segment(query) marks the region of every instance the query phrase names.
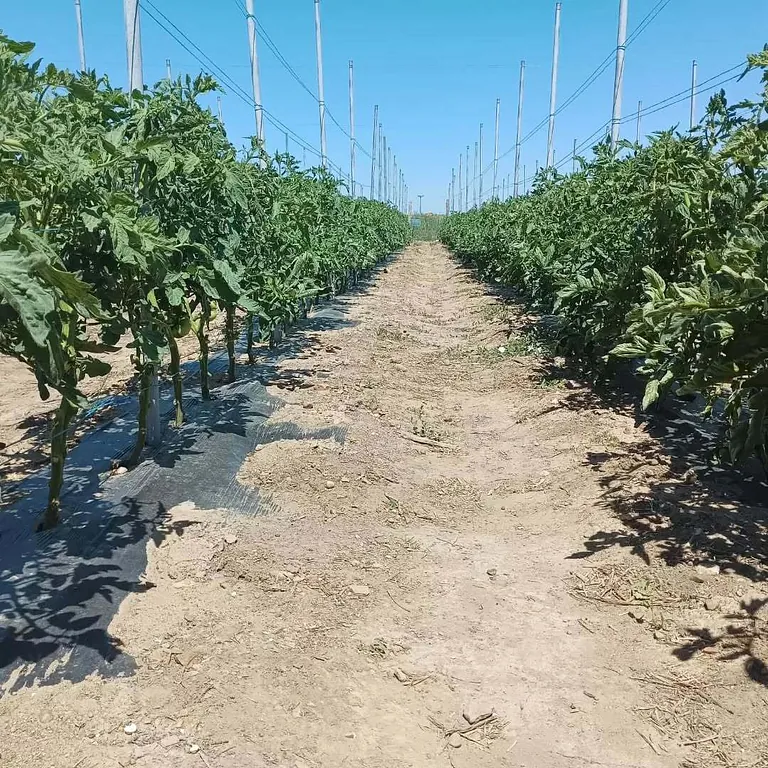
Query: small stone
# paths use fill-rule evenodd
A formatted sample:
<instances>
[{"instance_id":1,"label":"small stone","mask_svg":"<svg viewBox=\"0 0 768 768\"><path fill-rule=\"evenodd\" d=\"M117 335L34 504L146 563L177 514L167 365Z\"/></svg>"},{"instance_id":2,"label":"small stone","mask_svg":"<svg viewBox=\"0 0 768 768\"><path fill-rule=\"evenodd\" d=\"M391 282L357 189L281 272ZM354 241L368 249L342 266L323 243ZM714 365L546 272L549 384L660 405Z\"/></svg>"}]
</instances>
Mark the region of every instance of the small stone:
<instances>
[{"instance_id":1,"label":"small stone","mask_svg":"<svg viewBox=\"0 0 768 768\"><path fill-rule=\"evenodd\" d=\"M127 473L128 472L128 468L124 466L120 466L115 469L114 472L115 475L122 475Z\"/></svg>"},{"instance_id":2,"label":"small stone","mask_svg":"<svg viewBox=\"0 0 768 768\"><path fill-rule=\"evenodd\" d=\"M498 348L498 352L502 354L504 354L506 351L506 347L504 346L499 346Z\"/></svg>"},{"instance_id":3,"label":"small stone","mask_svg":"<svg viewBox=\"0 0 768 768\"><path fill-rule=\"evenodd\" d=\"M329 490L335 488L336 485L334 481L328 480L325 484L325 488Z\"/></svg>"},{"instance_id":4,"label":"small stone","mask_svg":"<svg viewBox=\"0 0 768 768\"><path fill-rule=\"evenodd\" d=\"M705 609L709 611L715 611L719 610L720 606L720 600L716 598L710 598L704 601L704 605Z\"/></svg>"},{"instance_id":5,"label":"small stone","mask_svg":"<svg viewBox=\"0 0 768 768\"><path fill-rule=\"evenodd\" d=\"M237 535L232 534L228 534L224 536L224 540L226 544L231 545L237 543L238 539Z\"/></svg>"},{"instance_id":6,"label":"small stone","mask_svg":"<svg viewBox=\"0 0 768 768\"><path fill-rule=\"evenodd\" d=\"M459 733L452 733L448 740L448 745L453 748L458 748L462 747L463 743L462 738Z\"/></svg>"},{"instance_id":7,"label":"small stone","mask_svg":"<svg viewBox=\"0 0 768 768\"><path fill-rule=\"evenodd\" d=\"M493 708L481 703L481 704L468 705L463 708L462 716L468 724L473 725L478 722L489 717L493 714Z\"/></svg>"},{"instance_id":8,"label":"small stone","mask_svg":"<svg viewBox=\"0 0 768 768\"><path fill-rule=\"evenodd\" d=\"M199 752L200 748L197 744L189 744L187 748L188 753L192 754L196 754Z\"/></svg>"},{"instance_id":9,"label":"small stone","mask_svg":"<svg viewBox=\"0 0 768 768\"><path fill-rule=\"evenodd\" d=\"M132 735L136 733L138 729L138 726L132 722L125 725L123 730L126 735Z\"/></svg>"},{"instance_id":10,"label":"small stone","mask_svg":"<svg viewBox=\"0 0 768 768\"><path fill-rule=\"evenodd\" d=\"M160 740L160 745L165 748L169 748L174 746L178 744L181 740L179 736L175 735L169 735Z\"/></svg>"},{"instance_id":11,"label":"small stone","mask_svg":"<svg viewBox=\"0 0 768 768\"><path fill-rule=\"evenodd\" d=\"M354 559L350 561L350 565L354 567L358 567L360 565L360 561L355 559Z\"/></svg>"},{"instance_id":12,"label":"small stone","mask_svg":"<svg viewBox=\"0 0 768 768\"><path fill-rule=\"evenodd\" d=\"M497 568L489 568L486 572L489 577L494 577L498 574Z\"/></svg>"},{"instance_id":13,"label":"small stone","mask_svg":"<svg viewBox=\"0 0 768 768\"><path fill-rule=\"evenodd\" d=\"M396 668L393 673L393 675L399 682L403 683L407 683L410 679L408 675L400 668Z\"/></svg>"},{"instance_id":14,"label":"small stone","mask_svg":"<svg viewBox=\"0 0 768 768\"><path fill-rule=\"evenodd\" d=\"M312 403L307 403L302 406L306 409L312 409L314 408L314 404Z\"/></svg>"},{"instance_id":15,"label":"small stone","mask_svg":"<svg viewBox=\"0 0 768 768\"><path fill-rule=\"evenodd\" d=\"M704 579L711 578L720 574L720 567L717 565L696 565L696 575Z\"/></svg>"},{"instance_id":16,"label":"small stone","mask_svg":"<svg viewBox=\"0 0 768 768\"><path fill-rule=\"evenodd\" d=\"M350 590L354 595L359 596L365 596L370 595L370 586L358 584L350 585Z\"/></svg>"},{"instance_id":17,"label":"small stone","mask_svg":"<svg viewBox=\"0 0 768 768\"><path fill-rule=\"evenodd\" d=\"M265 445L261 444L257 445L256 445L254 449L256 451L260 451L264 449L265 447Z\"/></svg>"},{"instance_id":18,"label":"small stone","mask_svg":"<svg viewBox=\"0 0 768 768\"><path fill-rule=\"evenodd\" d=\"M351 732L346 734L345 733L345 738L350 739L355 739L355 734Z\"/></svg>"}]
</instances>

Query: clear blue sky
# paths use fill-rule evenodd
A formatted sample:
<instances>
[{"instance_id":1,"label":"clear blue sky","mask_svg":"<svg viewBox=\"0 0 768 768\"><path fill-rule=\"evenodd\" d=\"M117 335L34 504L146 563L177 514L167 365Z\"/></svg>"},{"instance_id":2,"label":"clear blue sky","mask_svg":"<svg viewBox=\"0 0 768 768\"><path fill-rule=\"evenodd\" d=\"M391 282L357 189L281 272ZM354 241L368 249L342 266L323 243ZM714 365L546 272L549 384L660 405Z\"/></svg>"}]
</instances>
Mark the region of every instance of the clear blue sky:
<instances>
[{"instance_id":1,"label":"clear blue sky","mask_svg":"<svg viewBox=\"0 0 768 768\"><path fill-rule=\"evenodd\" d=\"M346 129L348 118L347 81L348 59L355 62L358 137L366 151L370 151L373 104L379 103L381 122L409 182L412 199L424 193L424 210L443 210L450 170L467 144L474 145L480 120L486 125L486 160L491 159L495 100L501 98L501 153L514 144L519 60L527 60L524 131L532 129L548 112L554 2L547 0L486 0L473 3L455 0L322 0L326 98L330 111ZM698 59L700 82L735 64L768 41L768 4L763 0L672 0L627 50L624 113L634 112L640 98L647 106L689 87L691 59ZM250 88L247 36L242 0L150 0L248 93ZM560 105L615 47L618 0L563 0L559 101ZM5 3L0 25L9 36L38 42L37 55L66 68L78 68L74 0L38 0L33 3ZM255 0L257 18L276 46L314 94L316 90L313 0ZM294 80L262 41L259 46L264 107L313 147L319 147L317 102ZM122 0L82 0L88 66L109 74L114 84L125 84L126 72ZM574 139L584 140L610 118L613 72L612 64L582 96L556 118L556 158L566 157ZM142 18L145 79L150 83L165 76L165 58L171 58L174 73L194 73L204 68L145 13ZM253 132L253 111L228 88L223 98L224 120L236 145ZM688 122L688 104L684 103L643 118L644 133ZM329 157L347 171L349 141L328 119ZM524 145L522 159L528 172L545 159L546 126ZM629 0L629 32L633 31L659 0ZM735 99L756 93L757 77L725 86ZM285 146L282 130L266 123L267 144L272 151ZM358 152L358 180L369 184L370 159ZM513 171L513 152L500 161L499 178ZM625 125L624 134L633 139L635 124ZM291 151L301 160L303 151L291 141ZM701 94L699 112L707 98Z\"/></svg>"}]
</instances>

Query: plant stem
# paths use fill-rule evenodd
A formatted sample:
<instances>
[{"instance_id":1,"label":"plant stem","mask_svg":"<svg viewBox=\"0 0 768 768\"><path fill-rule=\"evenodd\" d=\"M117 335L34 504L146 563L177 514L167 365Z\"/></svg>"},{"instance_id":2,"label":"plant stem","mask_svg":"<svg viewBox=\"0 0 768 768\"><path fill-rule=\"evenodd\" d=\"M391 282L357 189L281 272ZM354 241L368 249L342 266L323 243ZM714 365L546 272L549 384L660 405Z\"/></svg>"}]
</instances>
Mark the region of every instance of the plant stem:
<instances>
[{"instance_id":1,"label":"plant stem","mask_svg":"<svg viewBox=\"0 0 768 768\"><path fill-rule=\"evenodd\" d=\"M77 409L63 396L54 420L51 441L51 474L49 484L49 494L47 507L38 529L45 530L55 527L59 523L61 506L60 497L63 484L65 462L67 454L67 437L69 424Z\"/></svg>"},{"instance_id":2,"label":"plant stem","mask_svg":"<svg viewBox=\"0 0 768 768\"><path fill-rule=\"evenodd\" d=\"M180 428L184 424L183 397L183 384L180 366L180 354L177 341L172 333L168 333L168 340L170 352L170 369L174 392L174 397L176 408L175 420L174 424L176 428Z\"/></svg>"},{"instance_id":3,"label":"plant stem","mask_svg":"<svg viewBox=\"0 0 768 768\"><path fill-rule=\"evenodd\" d=\"M201 392L203 400L207 400L211 399L209 385L208 361L209 355L208 334L208 325L210 314L209 309L204 305L201 310L201 316L198 331L200 376L201 386Z\"/></svg>"},{"instance_id":4,"label":"plant stem","mask_svg":"<svg viewBox=\"0 0 768 768\"><path fill-rule=\"evenodd\" d=\"M139 379L138 418L138 430L135 444L132 453L126 462L126 466L132 467L138 464L141 458L142 453L146 443L148 414L151 398L150 387L150 383L153 371L153 366L145 363L141 370Z\"/></svg>"},{"instance_id":5,"label":"plant stem","mask_svg":"<svg viewBox=\"0 0 768 768\"><path fill-rule=\"evenodd\" d=\"M235 307L232 305L226 305L225 329L225 333L228 358L228 375L227 379L230 383L235 381L236 375L235 352Z\"/></svg>"},{"instance_id":6,"label":"plant stem","mask_svg":"<svg viewBox=\"0 0 768 768\"><path fill-rule=\"evenodd\" d=\"M254 315L249 313L247 317L246 335L248 360L251 365L254 361L253 349L254 339Z\"/></svg>"}]
</instances>

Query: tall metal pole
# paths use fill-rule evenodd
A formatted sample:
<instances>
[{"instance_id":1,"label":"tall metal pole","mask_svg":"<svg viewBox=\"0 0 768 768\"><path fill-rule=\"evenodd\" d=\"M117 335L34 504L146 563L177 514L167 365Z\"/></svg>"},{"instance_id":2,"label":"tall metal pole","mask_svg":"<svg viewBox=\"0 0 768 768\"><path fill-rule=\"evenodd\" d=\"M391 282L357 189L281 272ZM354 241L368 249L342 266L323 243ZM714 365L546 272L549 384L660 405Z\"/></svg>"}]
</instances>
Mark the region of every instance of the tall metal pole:
<instances>
[{"instance_id":1,"label":"tall metal pole","mask_svg":"<svg viewBox=\"0 0 768 768\"><path fill-rule=\"evenodd\" d=\"M264 146L264 136L263 113L260 82L260 74L257 49L256 18L254 12L254 5L253 0L246 0L246 11L250 58L252 85L257 135L257 138L262 146Z\"/></svg>"},{"instance_id":2,"label":"tall metal pole","mask_svg":"<svg viewBox=\"0 0 768 768\"><path fill-rule=\"evenodd\" d=\"M620 0L616 55L616 62L611 129L611 149L615 150L619 142L623 87L628 11L628 0Z\"/></svg>"},{"instance_id":3,"label":"tall metal pole","mask_svg":"<svg viewBox=\"0 0 768 768\"><path fill-rule=\"evenodd\" d=\"M377 198L379 201L383 201L383 159L385 156L383 149L383 135L381 122L378 125L378 159L377 168L378 182L377 189L378 193Z\"/></svg>"},{"instance_id":4,"label":"tall metal pole","mask_svg":"<svg viewBox=\"0 0 768 768\"><path fill-rule=\"evenodd\" d=\"M518 99L517 122L515 151L514 174L514 196L517 197L519 192L519 177L522 129L524 93L525 68L526 66L524 59L520 64L519 88Z\"/></svg>"},{"instance_id":5,"label":"tall metal pole","mask_svg":"<svg viewBox=\"0 0 768 768\"><path fill-rule=\"evenodd\" d=\"M376 168L377 146L377 135L378 113L378 105L374 105L372 141L371 162L370 193L370 199L372 200L376 199L375 187L376 181Z\"/></svg>"},{"instance_id":6,"label":"tall metal pole","mask_svg":"<svg viewBox=\"0 0 768 768\"><path fill-rule=\"evenodd\" d=\"M497 197L498 193L498 183L497 183L499 155L499 138L500 116L500 99L496 99L495 127L494 150L493 183L493 197Z\"/></svg>"},{"instance_id":7,"label":"tall metal pole","mask_svg":"<svg viewBox=\"0 0 768 768\"><path fill-rule=\"evenodd\" d=\"M350 179L352 190L352 197L355 197L355 171L356 151L355 128L354 97L354 65L351 59L349 62L349 113L350 135Z\"/></svg>"},{"instance_id":8,"label":"tall metal pole","mask_svg":"<svg viewBox=\"0 0 768 768\"><path fill-rule=\"evenodd\" d=\"M577 140L575 137L573 141L572 164L572 172L575 173L576 169L577 147Z\"/></svg>"},{"instance_id":9,"label":"tall metal pole","mask_svg":"<svg viewBox=\"0 0 768 768\"><path fill-rule=\"evenodd\" d=\"M423 194L422 194L417 195L417 196L419 200L419 213L421 216L422 212L422 200L424 196Z\"/></svg>"},{"instance_id":10,"label":"tall metal pole","mask_svg":"<svg viewBox=\"0 0 768 768\"><path fill-rule=\"evenodd\" d=\"M223 123L222 101L220 96L218 96L217 99L217 106L218 118L221 123Z\"/></svg>"},{"instance_id":11,"label":"tall metal pole","mask_svg":"<svg viewBox=\"0 0 768 768\"><path fill-rule=\"evenodd\" d=\"M641 139L641 123L642 109L643 103L641 99L638 103L637 113L636 128L636 143L640 145Z\"/></svg>"},{"instance_id":12,"label":"tall metal pole","mask_svg":"<svg viewBox=\"0 0 768 768\"><path fill-rule=\"evenodd\" d=\"M81 0L75 0L75 8L77 27L80 65L80 69L83 73L87 70L83 27Z\"/></svg>"},{"instance_id":13,"label":"tall metal pole","mask_svg":"<svg viewBox=\"0 0 768 768\"><path fill-rule=\"evenodd\" d=\"M393 155L392 170L391 182L392 192L391 196L394 207L398 207L398 169L396 155Z\"/></svg>"},{"instance_id":14,"label":"tall metal pole","mask_svg":"<svg viewBox=\"0 0 768 768\"><path fill-rule=\"evenodd\" d=\"M389 181L385 184L387 188L387 202L392 202L392 190L394 183L394 179L392 171L393 166L392 163L392 152L391 147L387 147L387 170L386 168L387 176L384 178Z\"/></svg>"},{"instance_id":15,"label":"tall metal pole","mask_svg":"<svg viewBox=\"0 0 768 768\"><path fill-rule=\"evenodd\" d=\"M455 168L451 168L451 211L454 212L456 211L455 198L456 176Z\"/></svg>"},{"instance_id":16,"label":"tall metal pole","mask_svg":"<svg viewBox=\"0 0 768 768\"><path fill-rule=\"evenodd\" d=\"M477 140L474 144L473 176L473 203L474 207L478 207L478 143Z\"/></svg>"},{"instance_id":17,"label":"tall metal pole","mask_svg":"<svg viewBox=\"0 0 768 768\"><path fill-rule=\"evenodd\" d=\"M318 99L319 109L320 131L321 165L326 168L327 158L327 152L325 122L324 81L323 72L323 62L320 11L320 0L314 0L316 43L317 66L318 80Z\"/></svg>"},{"instance_id":18,"label":"tall metal pole","mask_svg":"<svg viewBox=\"0 0 768 768\"><path fill-rule=\"evenodd\" d=\"M479 138L479 194L478 205L482 205L483 195L483 123L480 123Z\"/></svg>"},{"instance_id":19,"label":"tall metal pole","mask_svg":"<svg viewBox=\"0 0 768 768\"><path fill-rule=\"evenodd\" d=\"M168 57L166 60L166 76L169 81L172 80L172 74L171 61Z\"/></svg>"},{"instance_id":20,"label":"tall metal pole","mask_svg":"<svg viewBox=\"0 0 768 768\"><path fill-rule=\"evenodd\" d=\"M469 209L469 186L470 182L469 175L469 152L470 148L468 144L466 147L466 161L465 166L466 170L465 177L465 203L464 208L467 212Z\"/></svg>"},{"instance_id":21,"label":"tall metal pole","mask_svg":"<svg viewBox=\"0 0 768 768\"><path fill-rule=\"evenodd\" d=\"M559 60L560 36L561 2L556 2L555 22L551 79L549 120L547 148L547 167L551 167L554 162L554 137L557 87Z\"/></svg>"},{"instance_id":22,"label":"tall metal pole","mask_svg":"<svg viewBox=\"0 0 768 768\"><path fill-rule=\"evenodd\" d=\"M289 136L287 131L284 132L285 144L285 153L286 155L290 154L289 147Z\"/></svg>"},{"instance_id":23,"label":"tall metal pole","mask_svg":"<svg viewBox=\"0 0 768 768\"><path fill-rule=\"evenodd\" d=\"M462 165L463 157L461 152L459 156L458 175L458 208L459 212L462 212L462 173Z\"/></svg>"},{"instance_id":24,"label":"tall metal pole","mask_svg":"<svg viewBox=\"0 0 768 768\"><path fill-rule=\"evenodd\" d=\"M384 164L383 175L383 202L389 202L388 170L388 152L386 135L383 138L383 160Z\"/></svg>"},{"instance_id":25,"label":"tall metal pole","mask_svg":"<svg viewBox=\"0 0 768 768\"><path fill-rule=\"evenodd\" d=\"M126 30L128 73L128 82L129 92L143 89L143 67L141 41L141 32L138 0L124 0L124 9Z\"/></svg>"},{"instance_id":26,"label":"tall metal pole","mask_svg":"<svg viewBox=\"0 0 768 768\"><path fill-rule=\"evenodd\" d=\"M690 102L690 128L692 131L696 124L696 97L697 75L697 61L693 59L692 66Z\"/></svg>"}]
</instances>

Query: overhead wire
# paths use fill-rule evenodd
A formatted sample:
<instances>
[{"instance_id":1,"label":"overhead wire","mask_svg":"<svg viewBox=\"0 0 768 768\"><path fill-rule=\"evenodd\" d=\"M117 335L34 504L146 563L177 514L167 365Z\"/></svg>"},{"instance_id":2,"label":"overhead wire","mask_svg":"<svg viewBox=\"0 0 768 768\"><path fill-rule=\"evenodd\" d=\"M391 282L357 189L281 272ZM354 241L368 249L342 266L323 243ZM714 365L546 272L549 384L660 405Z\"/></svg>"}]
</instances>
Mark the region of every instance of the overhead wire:
<instances>
[{"instance_id":1,"label":"overhead wire","mask_svg":"<svg viewBox=\"0 0 768 768\"><path fill-rule=\"evenodd\" d=\"M576 89L555 111L554 116L558 115L580 97L600 76L615 60L615 49L608 54ZM626 43L627 47L639 37L642 33L655 19L672 0L659 0L656 4L639 23L627 39ZM521 139L520 146L526 143L544 127L549 122L549 114ZM495 161L491 161L487 167L483 169L469 182L474 183L480 176L485 174L492 168ZM498 157L499 162L515 151L517 145L513 145Z\"/></svg>"},{"instance_id":2,"label":"overhead wire","mask_svg":"<svg viewBox=\"0 0 768 768\"><path fill-rule=\"evenodd\" d=\"M140 5L148 16L167 33L199 63L204 67L210 67L212 72L221 80L230 87L236 96L250 107L255 108L256 104L252 97L221 67L214 62L211 58L150 0L140 0ZM262 110L270 123L275 127L289 134L299 146L320 158L323 156L320 151L296 133L262 105ZM330 159L326 158L329 165L346 180L348 180L346 173ZM172 29L168 28L155 14L163 18Z\"/></svg>"},{"instance_id":3,"label":"overhead wire","mask_svg":"<svg viewBox=\"0 0 768 768\"><path fill-rule=\"evenodd\" d=\"M279 49L270 36L262 23L257 21L256 25L258 34L278 61L289 73L292 77L300 86L304 90L308 93L315 102L319 104L319 99L315 92L308 86L288 61ZM326 104L325 110L330 119L341 131L347 138L352 139L348 131L340 124ZM369 152L355 138L355 144L358 149L370 159L373 159ZM233 0L234 3L246 19L248 17L248 13L242 6L239 0Z\"/></svg>"}]
</instances>

